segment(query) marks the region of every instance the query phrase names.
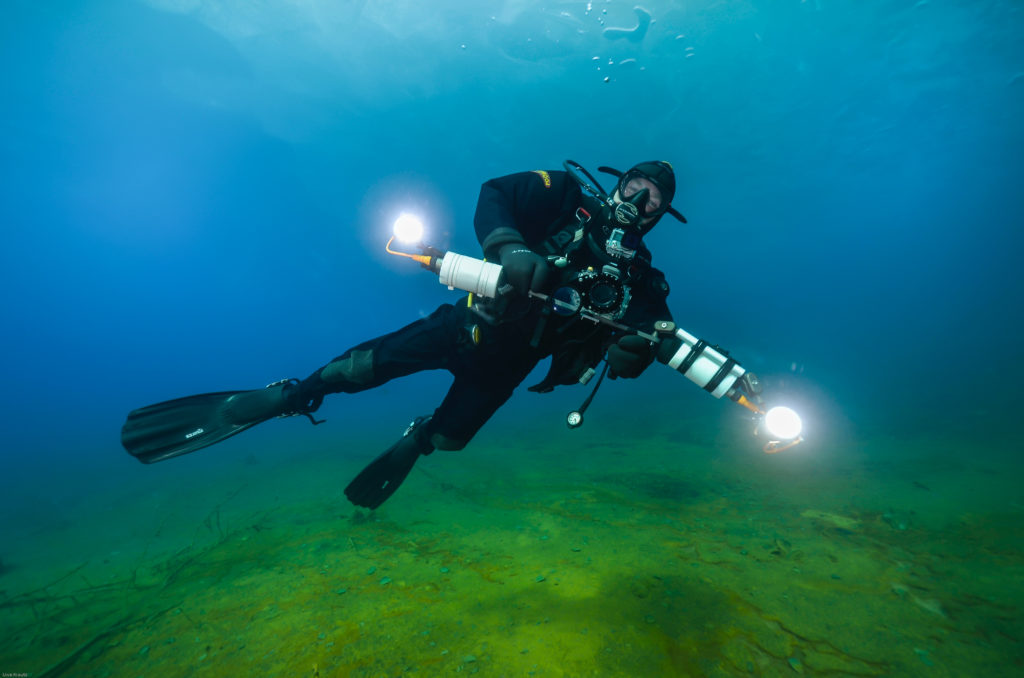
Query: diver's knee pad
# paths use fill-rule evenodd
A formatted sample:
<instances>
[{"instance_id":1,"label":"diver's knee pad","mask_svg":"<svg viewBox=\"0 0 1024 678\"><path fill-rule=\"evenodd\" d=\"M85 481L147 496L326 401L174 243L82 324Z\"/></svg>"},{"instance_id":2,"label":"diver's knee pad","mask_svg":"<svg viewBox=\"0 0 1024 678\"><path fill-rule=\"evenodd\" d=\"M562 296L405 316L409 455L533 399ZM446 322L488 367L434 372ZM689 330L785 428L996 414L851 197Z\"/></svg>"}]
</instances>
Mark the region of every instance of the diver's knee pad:
<instances>
[{"instance_id":1,"label":"diver's knee pad","mask_svg":"<svg viewBox=\"0 0 1024 678\"><path fill-rule=\"evenodd\" d=\"M341 386L348 384L359 386L366 386L374 380L373 349L366 350L354 350L347 352L344 356L329 363L320 370L320 378L325 382L333 386Z\"/></svg>"},{"instance_id":2,"label":"diver's knee pad","mask_svg":"<svg viewBox=\"0 0 1024 678\"><path fill-rule=\"evenodd\" d=\"M448 437L438 432L434 432L429 436L430 444L436 449L448 451L455 451L463 449L468 444L469 440L459 440Z\"/></svg>"}]
</instances>

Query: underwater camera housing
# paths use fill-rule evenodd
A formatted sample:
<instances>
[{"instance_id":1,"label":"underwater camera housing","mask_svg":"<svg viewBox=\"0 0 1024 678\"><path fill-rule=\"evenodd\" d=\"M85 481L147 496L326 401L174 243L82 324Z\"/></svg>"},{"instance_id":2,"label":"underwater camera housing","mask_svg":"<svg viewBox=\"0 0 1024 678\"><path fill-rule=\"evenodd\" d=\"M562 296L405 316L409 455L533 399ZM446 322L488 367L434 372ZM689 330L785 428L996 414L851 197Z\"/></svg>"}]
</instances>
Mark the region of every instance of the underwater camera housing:
<instances>
[{"instance_id":1,"label":"underwater camera housing","mask_svg":"<svg viewBox=\"0 0 1024 678\"><path fill-rule=\"evenodd\" d=\"M598 272L592 268L581 271L556 289L550 296L534 293L530 295L548 301L556 314L565 317L576 315L591 319L600 318L616 320L622 317L627 309L630 298L629 287L622 280L618 267L608 265Z\"/></svg>"}]
</instances>

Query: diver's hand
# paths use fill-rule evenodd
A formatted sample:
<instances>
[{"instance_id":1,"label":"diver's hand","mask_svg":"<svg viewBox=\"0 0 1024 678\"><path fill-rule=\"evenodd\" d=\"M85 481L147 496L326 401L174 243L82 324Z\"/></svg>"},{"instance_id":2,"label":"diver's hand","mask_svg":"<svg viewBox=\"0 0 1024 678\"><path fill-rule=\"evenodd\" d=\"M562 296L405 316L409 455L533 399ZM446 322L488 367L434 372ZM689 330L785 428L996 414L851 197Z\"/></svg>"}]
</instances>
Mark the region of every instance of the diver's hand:
<instances>
[{"instance_id":1,"label":"diver's hand","mask_svg":"<svg viewBox=\"0 0 1024 678\"><path fill-rule=\"evenodd\" d=\"M538 292L543 290L550 271L547 260L531 250L525 244L519 243L503 245L499 251L499 257L504 273L505 279L519 294L526 295L532 291Z\"/></svg>"},{"instance_id":2,"label":"diver's hand","mask_svg":"<svg viewBox=\"0 0 1024 678\"><path fill-rule=\"evenodd\" d=\"M635 335L625 335L618 339L617 343L610 346L607 351L607 360L613 376L625 378L636 378L650 365L654 358L653 346L645 338Z\"/></svg>"}]
</instances>

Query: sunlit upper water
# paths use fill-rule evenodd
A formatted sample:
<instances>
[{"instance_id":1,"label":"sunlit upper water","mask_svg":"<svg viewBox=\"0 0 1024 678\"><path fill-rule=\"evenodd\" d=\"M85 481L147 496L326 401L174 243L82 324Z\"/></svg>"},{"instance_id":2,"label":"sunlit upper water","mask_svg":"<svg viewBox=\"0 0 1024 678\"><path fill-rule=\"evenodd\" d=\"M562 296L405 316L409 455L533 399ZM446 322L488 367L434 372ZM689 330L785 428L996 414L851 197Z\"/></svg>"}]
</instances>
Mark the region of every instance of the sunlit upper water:
<instances>
[{"instance_id":1,"label":"sunlit upper water","mask_svg":"<svg viewBox=\"0 0 1024 678\"><path fill-rule=\"evenodd\" d=\"M678 324L725 347L766 380L876 433L935 430L968 439L1008 427L1020 378L1022 174L1024 154L1024 19L1020 3L1006 1L684 2L563 2L142 0L35 2L11 0L0 22L4 103L0 110L0 190L5 464L32 465L85 455L118 455L117 431L127 409L199 391L254 387L284 376L304 376L352 344L400 326L454 298L416 267L383 254L387 228L402 210L423 215L432 243L477 255L471 221L479 183L506 172L558 167L568 157L592 168L663 158L675 163L680 186L675 203L690 224L664 223L647 240L672 286L670 304ZM650 376L651 389L704 397L668 371ZM544 413L544 400L513 402Z\"/></svg>"}]
</instances>

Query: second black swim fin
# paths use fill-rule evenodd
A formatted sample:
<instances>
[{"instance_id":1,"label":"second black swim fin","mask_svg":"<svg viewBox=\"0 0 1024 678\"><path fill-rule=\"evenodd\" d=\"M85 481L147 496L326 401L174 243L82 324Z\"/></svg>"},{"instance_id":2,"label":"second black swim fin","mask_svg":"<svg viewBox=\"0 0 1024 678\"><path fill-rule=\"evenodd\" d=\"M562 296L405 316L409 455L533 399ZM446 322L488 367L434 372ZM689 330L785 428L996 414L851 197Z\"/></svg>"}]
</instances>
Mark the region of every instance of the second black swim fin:
<instances>
[{"instance_id":1,"label":"second black swim fin","mask_svg":"<svg viewBox=\"0 0 1024 678\"><path fill-rule=\"evenodd\" d=\"M274 417L296 414L305 414L316 424L310 413L316 410L321 402L305 403L299 409L291 403L295 380L286 380L258 390L216 392L185 397L148 406L130 412L121 432L121 443L128 452L144 463L151 463L186 454L216 443Z\"/></svg>"},{"instance_id":2,"label":"second black swim fin","mask_svg":"<svg viewBox=\"0 0 1024 678\"><path fill-rule=\"evenodd\" d=\"M401 439L374 460L357 475L344 490L346 496L354 505L370 509L376 509L394 493L406 478L420 456L429 454L435 449L426 437L424 424L429 421L431 417L419 417L408 426Z\"/></svg>"}]
</instances>

